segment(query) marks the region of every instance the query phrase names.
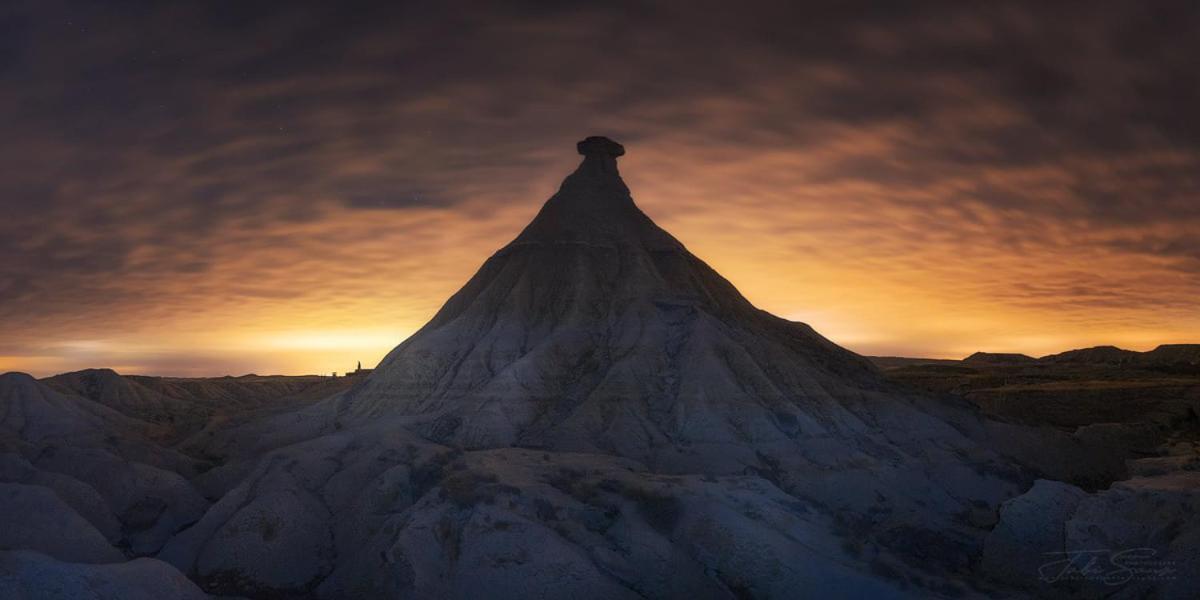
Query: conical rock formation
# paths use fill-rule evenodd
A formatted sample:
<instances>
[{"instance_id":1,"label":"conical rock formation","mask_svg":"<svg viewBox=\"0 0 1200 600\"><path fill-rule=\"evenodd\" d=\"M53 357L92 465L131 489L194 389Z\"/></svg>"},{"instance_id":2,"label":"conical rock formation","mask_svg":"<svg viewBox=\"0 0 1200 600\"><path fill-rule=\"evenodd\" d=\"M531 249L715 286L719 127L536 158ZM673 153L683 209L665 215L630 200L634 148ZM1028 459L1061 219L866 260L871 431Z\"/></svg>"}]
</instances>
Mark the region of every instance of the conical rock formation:
<instances>
[{"instance_id":1,"label":"conical rock formation","mask_svg":"<svg viewBox=\"0 0 1200 600\"><path fill-rule=\"evenodd\" d=\"M589 138L578 145L584 160L515 240L494 254L424 328L393 350L366 380L336 400L340 427L389 419L439 442L467 449L515 446L560 451L600 453L634 459L661 473L762 474L790 493L810 499L836 513L879 511L874 520L943 531L951 555L978 541L959 517L977 506L993 506L1016 491L1022 476L1005 460L965 436L961 429L978 426L978 416L964 408L937 404L888 389L870 362L824 339L807 325L781 319L756 308L729 283L638 209L616 166L623 147L605 138ZM898 529L889 533L902 543L913 530Z\"/></svg>"},{"instance_id":2,"label":"conical rock formation","mask_svg":"<svg viewBox=\"0 0 1200 600\"><path fill-rule=\"evenodd\" d=\"M803 324L786 321L753 307L734 287L638 209L615 164L624 148L605 138L589 138L578 145L585 159L516 239L494 255L421 331L392 351L364 383L344 396L339 411L346 420L401 414L423 417L427 435L468 447L527 446L608 452L649 460L663 447L772 441L855 432L869 427L849 404L862 400L863 391L879 388L877 374L867 361L834 345Z\"/></svg>"},{"instance_id":3,"label":"conical rock formation","mask_svg":"<svg viewBox=\"0 0 1200 600\"><path fill-rule=\"evenodd\" d=\"M247 458L213 470L234 486L194 525L173 538L159 555L214 593L258 596L523 598L538 594L566 597L788 598L811 591L832 597L906 597L907 590L962 596L1001 503L1027 489L1034 477L979 441L999 432L1034 454L1045 448L1041 432L986 421L964 405L908 395L890 388L867 361L823 338L807 326L764 313L637 208L616 167L624 148L602 137L579 143L583 161L524 231L492 257L423 329L392 351L372 373L350 390L309 407L228 431ZM1059 439L1053 456L1068 455L1073 442Z\"/></svg>"}]
</instances>

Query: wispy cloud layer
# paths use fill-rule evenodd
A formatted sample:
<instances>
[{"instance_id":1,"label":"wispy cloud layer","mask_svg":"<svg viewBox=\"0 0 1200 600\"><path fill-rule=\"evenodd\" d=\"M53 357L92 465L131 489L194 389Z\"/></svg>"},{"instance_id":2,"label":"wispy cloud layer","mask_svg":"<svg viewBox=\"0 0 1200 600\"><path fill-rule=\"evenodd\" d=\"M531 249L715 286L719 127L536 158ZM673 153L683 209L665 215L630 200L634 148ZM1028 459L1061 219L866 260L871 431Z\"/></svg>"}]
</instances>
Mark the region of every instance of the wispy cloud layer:
<instances>
[{"instance_id":1,"label":"wispy cloud layer","mask_svg":"<svg viewBox=\"0 0 1200 600\"><path fill-rule=\"evenodd\" d=\"M604 132L627 144L622 170L642 207L766 309L810 324L861 352L955 355L981 348L1042 353L1085 344L1115 343L1136 347L1200 339L1200 83L1195 76L1200 9L1193 3L929 3L902 11L843 2L821 10L783 4L607 3L556 8L405 4L385 9L328 4L197 3L151 10L131 5L33 2L0 9L0 330L0 367L45 373L88 365L180 374L327 371L372 361L424 322L490 253L514 236L574 164L573 141Z\"/></svg>"}]
</instances>

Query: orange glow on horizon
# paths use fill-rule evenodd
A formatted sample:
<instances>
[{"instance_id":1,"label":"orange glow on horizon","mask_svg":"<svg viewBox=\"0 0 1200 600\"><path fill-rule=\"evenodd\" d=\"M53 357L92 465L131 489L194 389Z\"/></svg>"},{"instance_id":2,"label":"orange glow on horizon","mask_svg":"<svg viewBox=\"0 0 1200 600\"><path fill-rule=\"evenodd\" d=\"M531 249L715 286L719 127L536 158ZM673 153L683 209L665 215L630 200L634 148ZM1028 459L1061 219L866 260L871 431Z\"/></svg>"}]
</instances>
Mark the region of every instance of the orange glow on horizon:
<instances>
[{"instance_id":1,"label":"orange glow on horizon","mask_svg":"<svg viewBox=\"0 0 1200 600\"><path fill-rule=\"evenodd\" d=\"M224 3L174 3L136 12L27 2L10 11L17 32L0 43L0 72L13 81L0 96L0 165L0 369L43 375L97 366L144 374L190 375L329 373L372 364L424 324L491 254L515 237L578 162L574 144L588 135L607 135L626 146L619 167L641 209L768 312L808 323L832 340L861 353L958 358L979 350L1039 355L1105 343L1135 349L1200 341L1200 126L1191 100L1200 94L1190 58L1197 55L1189 8L1101 2L1082 12L1030 5L947 3L906 11L858 11L781 3L754 11L586 6L539 11L493 3L451 8L390 2L344 14L331 2L285 10L251 10L236 28ZM804 23L803 35L763 35L782 24Z\"/></svg>"},{"instance_id":2,"label":"orange glow on horizon","mask_svg":"<svg viewBox=\"0 0 1200 600\"><path fill-rule=\"evenodd\" d=\"M827 337L860 353L955 358L980 350L1042 354L1104 343L1145 351L1161 343L1197 341L1200 321L1183 296L1191 291L1153 268L1153 258L1116 254L1104 257L1085 245L1076 250L1057 244L1011 252L990 242L983 233L948 216L918 242L906 238L926 218L944 219L926 211L871 204L875 195L904 196L859 181L836 186L809 184L802 173L759 184L763 174L795 160L774 153L744 164L682 171L677 164L646 164L634 153L621 167L643 209L733 283L756 305L786 318L807 322ZM319 220L273 227L255 238L237 238L214 249L216 268L204 273L183 273L164 281L139 281L149 296L168 300L152 309L120 311L111 323L48 325L37 354L0 356L0 369L29 371L39 376L88 367L108 367L131 373L191 376L235 374L307 374L349 370L359 360L372 367L393 347L424 324L490 254L516 235L554 188L543 180L530 202L476 202L457 212L438 210L329 212ZM1137 286L1155 284L1161 306L1137 307ZM1084 282L1099 280L1130 297L1093 297ZM678 157L682 151L648 148L637 154ZM919 191L922 199L953 190Z\"/></svg>"}]
</instances>

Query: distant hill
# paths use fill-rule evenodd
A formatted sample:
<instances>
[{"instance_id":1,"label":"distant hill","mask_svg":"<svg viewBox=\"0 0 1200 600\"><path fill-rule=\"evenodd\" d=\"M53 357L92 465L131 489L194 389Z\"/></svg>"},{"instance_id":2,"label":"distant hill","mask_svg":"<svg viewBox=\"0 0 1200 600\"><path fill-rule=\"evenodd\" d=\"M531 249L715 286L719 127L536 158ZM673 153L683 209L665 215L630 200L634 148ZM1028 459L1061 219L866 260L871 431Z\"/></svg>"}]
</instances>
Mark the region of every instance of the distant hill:
<instances>
[{"instance_id":1,"label":"distant hill","mask_svg":"<svg viewBox=\"0 0 1200 600\"><path fill-rule=\"evenodd\" d=\"M877 367L881 369L890 369L914 366L933 365L958 365L962 361L955 359L915 358L908 357L888 356L868 356L867 358Z\"/></svg>"},{"instance_id":2,"label":"distant hill","mask_svg":"<svg viewBox=\"0 0 1200 600\"><path fill-rule=\"evenodd\" d=\"M249 375L238 377L184 378L121 375L110 369L89 369L47 377L40 382L58 392L81 397L143 422L168 426L168 435L174 437L185 436L201 428L217 414L227 415L274 406L285 406L319 400L349 387L352 380L319 376L267 376Z\"/></svg>"},{"instance_id":3,"label":"distant hill","mask_svg":"<svg viewBox=\"0 0 1200 600\"><path fill-rule=\"evenodd\" d=\"M1163 344L1153 350L1142 354L1141 361L1155 365L1167 366L1184 364L1189 365L1200 365L1200 344Z\"/></svg>"},{"instance_id":4,"label":"distant hill","mask_svg":"<svg viewBox=\"0 0 1200 600\"><path fill-rule=\"evenodd\" d=\"M1200 367L1200 344L1163 344L1151 351L1143 352L1128 350L1109 345L1071 350L1038 358L1018 353L976 352L961 360L890 356L871 356L867 358L880 369L888 370L913 367L952 366L956 365L982 367L992 366L1045 364L1054 365L1070 365L1123 366L1161 369L1166 368L1182 368L1189 371L1194 367Z\"/></svg>"},{"instance_id":5,"label":"distant hill","mask_svg":"<svg viewBox=\"0 0 1200 600\"><path fill-rule=\"evenodd\" d=\"M1106 345L1068 351L1043 357L1038 360L1042 362L1058 364L1108 364L1113 365L1134 363L1142 354L1138 352L1123 349L1110 345Z\"/></svg>"},{"instance_id":6,"label":"distant hill","mask_svg":"<svg viewBox=\"0 0 1200 600\"><path fill-rule=\"evenodd\" d=\"M1037 359L1027 355L1018 353L1002 353L976 352L965 358L962 362L969 365L990 365L1013 364L1029 364L1037 362Z\"/></svg>"},{"instance_id":7,"label":"distant hill","mask_svg":"<svg viewBox=\"0 0 1200 600\"><path fill-rule=\"evenodd\" d=\"M1102 346L1073 350L1043 357L1038 361L1047 363L1060 364L1123 365L1149 367L1165 367L1185 365L1200 365L1200 344L1165 344L1147 352L1140 352L1122 349L1114 346Z\"/></svg>"}]
</instances>

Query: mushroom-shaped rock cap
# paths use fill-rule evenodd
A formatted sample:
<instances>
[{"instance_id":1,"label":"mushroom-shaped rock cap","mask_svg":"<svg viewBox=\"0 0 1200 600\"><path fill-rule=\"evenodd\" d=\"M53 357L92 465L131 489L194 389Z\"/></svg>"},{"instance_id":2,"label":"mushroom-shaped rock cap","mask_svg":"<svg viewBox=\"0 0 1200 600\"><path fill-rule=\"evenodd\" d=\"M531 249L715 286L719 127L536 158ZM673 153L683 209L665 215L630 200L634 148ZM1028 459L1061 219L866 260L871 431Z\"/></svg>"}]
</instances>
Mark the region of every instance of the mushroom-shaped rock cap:
<instances>
[{"instance_id":1,"label":"mushroom-shaped rock cap","mask_svg":"<svg viewBox=\"0 0 1200 600\"><path fill-rule=\"evenodd\" d=\"M624 155L625 151L622 145L606 137L600 136L591 136L577 143L577 147L578 153L584 156L617 157Z\"/></svg>"}]
</instances>

